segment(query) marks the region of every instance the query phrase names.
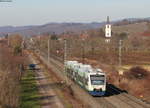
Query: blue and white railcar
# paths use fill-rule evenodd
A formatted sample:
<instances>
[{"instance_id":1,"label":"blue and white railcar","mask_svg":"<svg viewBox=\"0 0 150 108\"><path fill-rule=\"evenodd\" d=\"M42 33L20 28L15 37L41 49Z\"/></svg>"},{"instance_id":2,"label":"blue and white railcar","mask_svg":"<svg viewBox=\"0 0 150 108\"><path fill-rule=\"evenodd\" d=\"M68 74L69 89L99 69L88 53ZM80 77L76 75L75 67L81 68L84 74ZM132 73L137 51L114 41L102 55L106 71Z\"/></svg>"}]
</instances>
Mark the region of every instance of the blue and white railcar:
<instances>
[{"instance_id":1,"label":"blue and white railcar","mask_svg":"<svg viewBox=\"0 0 150 108\"><path fill-rule=\"evenodd\" d=\"M74 80L76 77L75 78L76 73L75 75L76 70L81 66L78 64L82 64L77 62L78 61L67 61L66 64L67 76L72 79Z\"/></svg>"},{"instance_id":2,"label":"blue and white railcar","mask_svg":"<svg viewBox=\"0 0 150 108\"><path fill-rule=\"evenodd\" d=\"M68 68L71 69L71 67L72 69L74 64L78 64L78 61L66 61L65 65L67 69Z\"/></svg>"},{"instance_id":3,"label":"blue and white railcar","mask_svg":"<svg viewBox=\"0 0 150 108\"><path fill-rule=\"evenodd\" d=\"M82 87L89 92L89 94L93 95L94 96L101 96L105 94L106 88L106 76L104 72L100 69L95 69L91 67L93 66L87 65L80 63L73 61L75 62L70 61L72 62L68 62L68 64L66 64L67 72L69 77L72 79Z\"/></svg>"},{"instance_id":4,"label":"blue and white railcar","mask_svg":"<svg viewBox=\"0 0 150 108\"><path fill-rule=\"evenodd\" d=\"M86 89L91 95L96 96L101 96L105 94L106 88L106 76L104 72L103 73L101 69L94 69L89 65L83 65L79 70L78 72L77 83Z\"/></svg>"},{"instance_id":5,"label":"blue and white railcar","mask_svg":"<svg viewBox=\"0 0 150 108\"><path fill-rule=\"evenodd\" d=\"M88 91L89 93L94 96L100 96L105 95L106 89L106 74L104 72L100 71L99 70L101 69L96 70L98 69L95 70L92 72L88 74L89 78L90 82L89 80Z\"/></svg>"}]
</instances>

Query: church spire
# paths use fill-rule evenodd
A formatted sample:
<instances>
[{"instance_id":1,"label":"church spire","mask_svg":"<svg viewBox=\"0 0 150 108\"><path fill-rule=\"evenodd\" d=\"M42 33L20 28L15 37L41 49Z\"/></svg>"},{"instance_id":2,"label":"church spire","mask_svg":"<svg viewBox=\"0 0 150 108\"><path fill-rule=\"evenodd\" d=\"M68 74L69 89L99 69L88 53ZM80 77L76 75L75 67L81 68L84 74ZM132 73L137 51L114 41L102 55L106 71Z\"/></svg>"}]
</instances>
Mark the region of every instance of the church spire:
<instances>
[{"instance_id":1,"label":"church spire","mask_svg":"<svg viewBox=\"0 0 150 108\"><path fill-rule=\"evenodd\" d=\"M109 16L107 16L107 24L110 24Z\"/></svg>"},{"instance_id":2,"label":"church spire","mask_svg":"<svg viewBox=\"0 0 150 108\"><path fill-rule=\"evenodd\" d=\"M107 16L107 22L105 26L105 38L106 36L107 40L110 40L111 36L112 36L111 31L111 26L109 16Z\"/></svg>"}]
</instances>

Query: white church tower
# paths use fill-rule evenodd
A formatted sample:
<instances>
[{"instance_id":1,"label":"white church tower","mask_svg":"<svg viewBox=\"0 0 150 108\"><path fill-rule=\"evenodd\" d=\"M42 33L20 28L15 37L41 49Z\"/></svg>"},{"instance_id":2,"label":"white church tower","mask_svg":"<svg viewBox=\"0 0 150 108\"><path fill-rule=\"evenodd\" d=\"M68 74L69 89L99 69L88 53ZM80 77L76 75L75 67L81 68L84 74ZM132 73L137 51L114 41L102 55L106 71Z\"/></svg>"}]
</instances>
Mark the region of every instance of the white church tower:
<instances>
[{"instance_id":1,"label":"white church tower","mask_svg":"<svg viewBox=\"0 0 150 108\"><path fill-rule=\"evenodd\" d=\"M107 16L107 22L105 26L105 32L106 42L110 42L110 39L112 35L111 32L111 26L109 18L109 16Z\"/></svg>"}]
</instances>

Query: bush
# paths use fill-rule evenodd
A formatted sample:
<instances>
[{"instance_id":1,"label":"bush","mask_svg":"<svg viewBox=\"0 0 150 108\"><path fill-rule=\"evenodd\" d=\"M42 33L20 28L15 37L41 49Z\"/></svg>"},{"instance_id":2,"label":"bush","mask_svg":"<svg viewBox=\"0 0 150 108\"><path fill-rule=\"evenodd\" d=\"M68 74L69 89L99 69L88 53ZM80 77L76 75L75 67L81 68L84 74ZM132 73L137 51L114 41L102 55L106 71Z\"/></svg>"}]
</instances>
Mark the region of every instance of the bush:
<instances>
[{"instance_id":1,"label":"bush","mask_svg":"<svg viewBox=\"0 0 150 108\"><path fill-rule=\"evenodd\" d=\"M16 46L14 49L14 55L21 55L22 51L22 50L21 46Z\"/></svg>"},{"instance_id":2,"label":"bush","mask_svg":"<svg viewBox=\"0 0 150 108\"><path fill-rule=\"evenodd\" d=\"M141 67L138 66L136 67L131 68L127 73L126 71L126 76L131 79L143 79L149 76L149 72Z\"/></svg>"}]
</instances>

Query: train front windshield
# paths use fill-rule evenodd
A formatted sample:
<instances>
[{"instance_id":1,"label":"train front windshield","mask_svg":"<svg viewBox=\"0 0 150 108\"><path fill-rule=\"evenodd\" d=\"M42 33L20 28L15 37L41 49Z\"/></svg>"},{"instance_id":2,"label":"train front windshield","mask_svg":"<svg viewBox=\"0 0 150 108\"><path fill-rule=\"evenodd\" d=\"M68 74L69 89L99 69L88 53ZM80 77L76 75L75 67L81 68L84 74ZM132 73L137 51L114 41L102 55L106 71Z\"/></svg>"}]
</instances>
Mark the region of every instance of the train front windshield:
<instances>
[{"instance_id":1,"label":"train front windshield","mask_svg":"<svg viewBox=\"0 0 150 108\"><path fill-rule=\"evenodd\" d=\"M90 75L91 83L93 85L104 85L105 83L105 76L103 75Z\"/></svg>"}]
</instances>

